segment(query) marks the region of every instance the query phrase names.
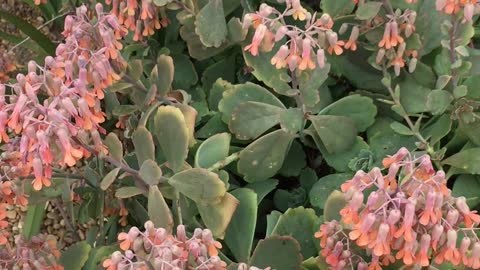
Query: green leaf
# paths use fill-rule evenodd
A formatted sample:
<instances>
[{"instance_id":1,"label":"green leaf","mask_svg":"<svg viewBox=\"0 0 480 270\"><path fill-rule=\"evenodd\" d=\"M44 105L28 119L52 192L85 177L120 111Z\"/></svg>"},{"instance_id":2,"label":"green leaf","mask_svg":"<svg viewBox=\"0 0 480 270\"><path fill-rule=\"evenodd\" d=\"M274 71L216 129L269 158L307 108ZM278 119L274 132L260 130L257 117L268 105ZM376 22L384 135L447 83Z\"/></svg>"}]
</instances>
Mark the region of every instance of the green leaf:
<instances>
[{"instance_id":1,"label":"green leaf","mask_svg":"<svg viewBox=\"0 0 480 270\"><path fill-rule=\"evenodd\" d=\"M353 145L347 150L340 153L333 153L333 154L326 152L321 152L324 158L328 165L332 167L339 172L350 171L349 164L354 158L358 157L362 150L368 150L369 148L368 144L364 142L363 137L357 136Z\"/></svg>"},{"instance_id":2,"label":"green leaf","mask_svg":"<svg viewBox=\"0 0 480 270\"><path fill-rule=\"evenodd\" d=\"M451 129L452 125L452 120L450 116L446 114L439 117L434 123L426 127L422 132L423 133L425 138L429 138L429 140L430 144L434 144L438 142L443 138L448 135Z\"/></svg>"},{"instance_id":3,"label":"green leaf","mask_svg":"<svg viewBox=\"0 0 480 270\"><path fill-rule=\"evenodd\" d=\"M226 188L224 182L220 179L218 175L203 168L194 168L180 172L172 176L169 180L169 184L173 186L179 192L198 203L209 204L214 204L219 202L224 196L226 192Z\"/></svg>"},{"instance_id":4,"label":"green leaf","mask_svg":"<svg viewBox=\"0 0 480 270\"><path fill-rule=\"evenodd\" d=\"M211 230L214 236L218 238L223 239L226 230L238 205L239 205L239 201L232 195L226 192L225 195L218 203L214 204L197 204L198 209L203 221L207 227Z\"/></svg>"},{"instance_id":5,"label":"green leaf","mask_svg":"<svg viewBox=\"0 0 480 270\"><path fill-rule=\"evenodd\" d=\"M279 174L288 177L294 176L298 176L303 168L307 166L306 159L306 155L301 144L298 141L294 140L280 170L279 169Z\"/></svg>"},{"instance_id":6,"label":"green leaf","mask_svg":"<svg viewBox=\"0 0 480 270\"><path fill-rule=\"evenodd\" d=\"M269 267L276 270L289 270L300 269L301 263L303 259L301 253L301 249L299 244L292 236L281 236L275 235L259 241L251 258L250 265L263 269Z\"/></svg>"},{"instance_id":7,"label":"green leaf","mask_svg":"<svg viewBox=\"0 0 480 270\"><path fill-rule=\"evenodd\" d=\"M274 210L269 214L267 216L267 223L266 234L265 232L266 237L270 237L272 234L273 230L278 222L278 221L282 215L282 213L278 211Z\"/></svg>"},{"instance_id":8,"label":"green leaf","mask_svg":"<svg viewBox=\"0 0 480 270\"><path fill-rule=\"evenodd\" d=\"M104 259L105 259L109 256L115 251L117 250L117 247L113 246L101 246L91 249L91 250L87 260L83 267L84 270L98 270L97 266L102 263Z\"/></svg>"},{"instance_id":9,"label":"green leaf","mask_svg":"<svg viewBox=\"0 0 480 270\"><path fill-rule=\"evenodd\" d=\"M222 160L228 156L230 147L231 135L228 133L221 133L212 136L203 142L199 147L195 155L195 167L208 168L217 162Z\"/></svg>"},{"instance_id":10,"label":"green leaf","mask_svg":"<svg viewBox=\"0 0 480 270\"><path fill-rule=\"evenodd\" d=\"M118 161L122 161L123 159L123 146L117 135L115 133L111 132L106 137L104 142L109 152L109 155Z\"/></svg>"},{"instance_id":11,"label":"green leaf","mask_svg":"<svg viewBox=\"0 0 480 270\"><path fill-rule=\"evenodd\" d=\"M439 115L445 112L446 110L450 105L451 101L453 101L453 96L448 91L444 90L432 90L427 97L426 108L434 115Z\"/></svg>"},{"instance_id":12,"label":"green leaf","mask_svg":"<svg viewBox=\"0 0 480 270\"><path fill-rule=\"evenodd\" d=\"M401 135L411 136L415 133L408 127L398 122L395 121L391 123L390 126L395 132Z\"/></svg>"},{"instance_id":13,"label":"green leaf","mask_svg":"<svg viewBox=\"0 0 480 270\"><path fill-rule=\"evenodd\" d=\"M294 136L281 130L278 130L261 137L249 145L241 151L238 163L238 172L244 175L245 181L249 182L253 182L265 180L276 174L283 164L286 155L294 138Z\"/></svg>"},{"instance_id":14,"label":"green leaf","mask_svg":"<svg viewBox=\"0 0 480 270\"><path fill-rule=\"evenodd\" d=\"M116 190L115 195L116 198L123 199L129 198L142 194L143 192L144 191L139 188L134 186L131 186L127 187L122 187Z\"/></svg>"},{"instance_id":15,"label":"green leaf","mask_svg":"<svg viewBox=\"0 0 480 270\"><path fill-rule=\"evenodd\" d=\"M402 105L407 113L419 113L428 111L426 105L428 96L431 90L420 85L415 83L414 81L409 80L400 84L400 100Z\"/></svg>"},{"instance_id":16,"label":"green leaf","mask_svg":"<svg viewBox=\"0 0 480 270\"><path fill-rule=\"evenodd\" d=\"M198 75L193 64L188 56L183 54L172 55L174 67L174 76L173 85L174 89L187 89L194 85L198 82Z\"/></svg>"},{"instance_id":17,"label":"green leaf","mask_svg":"<svg viewBox=\"0 0 480 270\"><path fill-rule=\"evenodd\" d=\"M353 1L349 0L324 0L319 3L321 3L321 7L324 13L327 13L333 18L343 15L349 14L353 11L355 7L355 3Z\"/></svg>"},{"instance_id":18,"label":"green leaf","mask_svg":"<svg viewBox=\"0 0 480 270\"><path fill-rule=\"evenodd\" d=\"M356 14L357 19L362 20L368 20L374 18L379 12L383 4L380 2L366 2L368 3L359 4Z\"/></svg>"},{"instance_id":19,"label":"green leaf","mask_svg":"<svg viewBox=\"0 0 480 270\"><path fill-rule=\"evenodd\" d=\"M155 185L149 187L148 202L147 208L149 219L154 223L155 227L160 228L164 228L170 233L172 232L173 224L173 219L172 214L162 194L158 188L159 187Z\"/></svg>"},{"instance_id":20,"label":"green leaf","mask_svg":"<svg viewBox=\"0 0 480 270\"><path fill-rule=\"evenodd\" d=\"M321 149L324 148L327 152L332 153L340 153L347 150L352 146L355 141L357 132L355 126L355 124L352 119L344 116L324 115L317 115L315 116L310 116L309 120L310 119L315 130L320 140L317 144Z\"/></svg>"},{"instance_id":21,"label":"green leaf","mask_svg":"<svg viewBox=\"0 0 480 270\"><path fill-rule=\"evenodd\" d=\"M316 256L318 252L317 247L317 240L315 240L314 235L317 230L319 221L313 209L306 209L303 207L299 207L294 209L288 209L279 219L271 235L288 235L294 237L299 242L304 259L315 255Z\"/></svg>"},{"instance_id":22,"label":"green leaf","mask_svg":"<svg viewBox=\"0 0 480 270\"><path fill-rule=\"evenodd\" d=\"M171 105L180 109L184 117L186 125L188 129L189 137L189 147L191 147L196 144L195 135L194 137L195 130L195 126L198 113L196 109L194 107L184 104L179 103L175 103Z\"/></svg>"},{"instance_id":23,"label":"green leaf","mask_svg":"<svg viewBox=\"0 0 480 270\"><path fill-rule=\"evenodd\" d=\"M334 190L327 198L327 199L324 205L324 214L323 216L325 221L330 221L335 220L340 221L341 219L340 211L347 203L347 201L344 194L338 190Z\"/></svg>"},{"instance_id":24,"label":"green leaf","mask_svg":"<svg viewBox=\"0 0 480 270\"><path fill-rule=\"evenodd\" d=\"M472 208L476 206L480 201L479 192L480 194L480 180L478 176L472 175L459 175L455 180L452 191L452 196L457 197L464 196L467 200L467 204Z\"/></svg>"},{"instance_id":25,"label":"green leaf","mask_svg":"<svg viewBox=\"0 0 480 270\"><path fill-rule=\"evenodd\" d=\"M447 165L464 170L469 173L474 174L480 174L480 148L472 148L464 150L445 159L442 163Z\"/></svg>"},{"instance_id":26,"label":"green leaf","mask_svg":"<svg viewBox=\"0 0 480 270\"><path fill-rule=\"evenodd\" d=\"M129 62L127 68L127 73L132 80L135 81L139 81L143 74L143 61L140 59L134 59Z\"/></svg>"},{"instance_id":27,"label":"green leaf","mask_svg":"<svg viewBox=\"0 0 480 270\"><path fill-rule=\"evenodd\" d=\"M303 71L298 78L299 84L299 89L303 103L308 107L313 107L320 102L320 95L319 90L323 83L327 80L330 69L330 64L326 64L324 68L317 68L312 71Z\"/></svg>"},{"instance_id":28,"label":"green leaf","mask_svg":"<svg viewBox=\"0 0 480 270\"><path fill-rule=\"evenodd\" d=\"M160 55L157 60L158 77L156 79L155 83L160 96L164 96L171 90L172 84L174 78L175 70L174 65L174 61L172 57L165 55Z\"/></svg>"},{"instance_id":29,"label":"green leaf","mask_svg":"<svg viewBox=\"0 0 480 270\"><path fill-rule=\"evenodd\" d=\"M283 95L292 94L292 90L289 84L288 84L291 80L290 76L287 73L286 69L276 69L270 62L271 58L276 54L277 48L274 48L271 52L266 53L262 53L256 56L251 55L248 51L244 51L243 54L246 63L249 67L253 68L252 74L260 81L261 81L266 85L272 88L276 92Z\"/></svg>"},{"instance_id":30,"label":"green leaf","mask_svg":"<svg viewBox=\"0 0 480 270\"><path fill-rule=\"evenodd\" d=\"M231 115L229 126L230 130L235 134L237 139L243 140L254 139L261 135L272 127L278 124L280 116L285 109L265 103L249 101L248 102L244 102L238 105Z\"/></svg>"},{"instance_id":31,"label":"green leaf","mask_svg":"<svg viewBox=\"0 0 480 270\"><path fill-rule=\"evenodd\" d=\"M360 132L364 131L370 126L374 123L376 114L377 114L377 109L373 102L371 98L358 95L350 95L339 100L329 105L319 113L322 115L332 115L350 117L353 121L357 130Z\"/></svg>"},{"instance_id":32,"label":"green leaf","mask_svg":"<svg viewBox=\"0 0 480 270\"><path fill-rule=\"evenodd\" d=\"M236 85L231 88L227 88L227 90L223 92L223 97L218 106L219 111L223 113L223 117L222 118L225 123L228 123L234 110L242 103L250 101L264 103L282 108L286 108L283 104L276 96L271 93L266 89L256 84L248 82L249 83Z\"/></svg>"},{"instance_id":33,"label":"green leaf","mask_svg":"<svg viewBox=\"0 0 480 270\"><path fill-rule=\"evenodd\" d=\"M257 194L249 189L241 188L232 191L232 195L236 197L239 202L239 206L235 212L227 229L224 240L237 261L242 262L248 261L252 248L257 220Z\"/></svg>"},{"instance_id":34,"label":"green leaf","mask_svg":"<svg viewBox=\"0 0 480 270\"><path fill-rule=\"evenodd\" d=\"M155 133L157 137L161 148L169 164L169 167L175 172L179 171L183 165L188 153L189 137L189 131L183 114L181 110L172 106L163 106L158 109L154 119Z\"/></svg>"},{"instance_id":35,"label":"green leaf","mask_svg":"<svg viewBox=\"0 0 480 270\"><path fill-rule=\"evenodd\" d=\"M37 235L40 231L42 224L43 226L43 221L45 214L45 212L46 202L41 202L43 203L32 204L27 207L27 211L24 222L23 230L23 234L27 240L30 240L32 236L33 236Z\"/></svg>"},{"instance_id":36,"label":"green leaf","mask_svg":"<svg viewBox=\"0 0 480 270\"><path fill-rule=\"evenodd\" d=\"M242 41L246 38L247 32L247 30L242 28L242 23L239 18L232 17L228 23L227 25L228 29L228 39L233 43L238 43ZM232 0L226 0L230 2Z\"/></svg>"},{"instance_id":37,"label":"green leaf","mask_svg":"<svg viewBox=\"0 0 480 270\"><path fill-rule=\"evenodd\" d=\"M115 181L120 170L120 168L116 168L112 170L102 179L102 180L100 184L100 188L105 191L106 190L110 187L111 184Z\"/></svg>"},{"instance_id":38,"label":"green leaf","mask_svg":"<svg viewBox=\"0 0 480 270\"><path fill-rule=\"evenodd\" d=\"M227 27L223 7L223 0L209 0L207 4L200 10L196 16L195 25L195 32L199 37L202 43L207 47L219 47L226 40L227 34Z\"/></svg>"},{"instance_id":39,"label":"green leaf","mask_svg":"<svg viewBox=\"0 0 480 270\"><path fill-rule=\"evenodd\" d=\"M149 185L158 185L162 176L162 171L155 161L149 159L144 161L140 168L139 172L139 176Z\"/></svg>"},{"instance_id":40,"label":"green leaf","mask_svg":"<svg viewBox=\"0 0 480 270\"><path fill-rule=\"evenodd\" d=\"M66 269L73 270L81 270L85 263L87 262L91 247L86 241L82 241L76 243L71 246L65 251L62 254L59 261L62 266Z\"/></svg>"},{"instance_id":41,"label":"green leaf","mask_svg":"<svg viewBox=\"0 0 480 270\"><path fill-rule=\"evenodd\" d=\"M202 139L206 139L212 136L212 135L229 131L228 126L222 121L221 116L222 118L221 113L215 113L200 129L196 131L196 137Z\"/></svg>"},{"instance_id":42,"label":"green leaf","mask_svg":"<svg viewBox=\"0 0 480 270\"><path fill-rule=\"evenodd\" d=\"M0 10L0 17L11 23L26 35L38 44L47 54L51 55L55 55L55 46L50 40L50 39L32 25L26 21L21 18L3 10Z\"/></svg>"},{"instance_id":43,"label":"green leaf","mask_svg":"<svg viewBox=\"0 0 480 270\"><path fill-rule=\"evenodd\" d=\"M274 179L266 179L268 180L252 183L250 183L245 186L245 188L248 188L254 191L257 195L257 204L260 204L265 197L272 191L275 189L278 184L278 180Z\"/></svg>"},{"instance_id":44,"label":"green leaf","mask_svg":"<svg viewBox=\"0 0 480 270\"><path fill-rule=\"evenodd\" d=\"M301 109L299 108L289 108L288 110L284 110L281 114L279 118L280 124L283 130L284 130L293 134L297 134L299 131L303 129L304 121L304 114L303 114Z\"/></svg>"},{"instance_id":45,"label":"green leaf","mask_svg":"<svg viewBox=\"0 0 480 270\"><path fill-rule=\"evenodd\" d=\"M311 205L320 209L324 209L328 196L335 190L339 190L342 184L351 178L351 174L345 173L341 173L339 174L333 174L325 176L321 178L315 183L310 191L309 196L310 201Z\"/></svg>"},{"instance_id":46,"label":"green leaf","mask_svg":"<svg viewBox=\"0 0 480 270\"><path fill-rule=\"evenodd\" d=\"M132 133L132 140L135 148L135 152L137 159L139 167L144 163L144 161L149 159L154 161L155 157L155 147L152 135L145 126L140 126Z\"/></svg>"},{"instance_id":47,"label":"green leaf","mask_svg":"<svg viewBox=\"0 0 480 270\"><path fill-rule=\"evenodd\" d=\"M416 28L416 32L422 37L422 45L421 55L425 55L429 53L440 45L440 40L446 39L445 35L441 33L440 27L431 27L435 25L440 26L443 21L448 19L448 14L440 13L436 10L435 1L424 0L423 2L422 0L416 14L419 14L415 23Z\"/></svg>"},{"instance_id":48,"label":"green leaf","mask_svg":"<svg viewBox=\"0 0 480 270\"><path fill-rule=\"evenodd\" d=\"M119 105L113 109L112 114L116 116L128 116L132 114L138 110L138 107L134 105Z\"/></svg>"}]
</instances>

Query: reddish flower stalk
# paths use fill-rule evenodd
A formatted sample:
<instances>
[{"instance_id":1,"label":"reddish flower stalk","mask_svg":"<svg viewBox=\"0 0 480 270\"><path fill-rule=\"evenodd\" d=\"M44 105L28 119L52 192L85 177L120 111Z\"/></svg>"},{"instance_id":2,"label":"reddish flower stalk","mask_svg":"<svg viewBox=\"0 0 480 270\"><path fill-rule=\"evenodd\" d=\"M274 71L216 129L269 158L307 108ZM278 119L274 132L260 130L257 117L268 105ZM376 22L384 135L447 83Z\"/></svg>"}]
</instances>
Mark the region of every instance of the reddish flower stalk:
<instances>
[{"instance_id":1,"label":"reddish flower stalk","mask_svg":"<svg viewBox=\"0 0 480 270\"><path fill-rule=\"evenodd\" d=\"M348 203L340 212L342 219L338 221L331 221L322 225L316 235L321 241L321 254L333 269L367 269L379 269L401 259L406 266L427 267L434 261L438 264L449 262L456 266L461 264L474 269L480 269L480 242L475 232L477 226L480 222L480 215L470 210L464 197L454 198L447 187L444 171L434 171L429 155L416 157L403 147L396 154L383 159L383 166L389 171L384 175L378 167L367 173L362 171L357 172L354 177L342 185L342 190ZM369 261L354 252L364 249L372 257Z\"/></svg>"}]
</instances>

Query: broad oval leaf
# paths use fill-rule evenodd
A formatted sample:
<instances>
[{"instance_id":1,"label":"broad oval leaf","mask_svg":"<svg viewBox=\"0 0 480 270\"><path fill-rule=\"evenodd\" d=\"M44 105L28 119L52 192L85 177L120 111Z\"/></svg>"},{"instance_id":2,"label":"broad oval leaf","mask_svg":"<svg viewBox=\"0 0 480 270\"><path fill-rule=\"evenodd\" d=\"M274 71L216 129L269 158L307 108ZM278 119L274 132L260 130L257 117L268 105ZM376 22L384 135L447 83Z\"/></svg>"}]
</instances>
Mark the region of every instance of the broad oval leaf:
<instances>
[{"instance_id":1,"label":"broad oval leaf","mask_svg":"<svg viewBox=\"0 0 480 270\"><path fill-rule=\"evenodd\" d=\"M223 97L218 106L219 110L223 115L222 120L226 123L228 123L231 117L232 113L240 104L245 102L252 101L264 103L279 107L280 108L286 108L283 104L276 96L271 93L266 89L256 84L251 83L247 82L249 83L243 84L235 85L223 92Z\"/></svg>"},{"instance_id":2,"label":"broad oval leaf","mask_svg":"<svg viewBox=\"0 0 480 270\"><path fill-rule=\"evenodd\" d=\"M239 206L235 212L227 229L224 240L233 254L236 260L242 262L248 261L252 248L257 220L257 194L252 190L245 188L240 188L233 191L231 194L239 200Z\"/></svg>"},{"instance_id":3,"label":"broad oval leaf","mask_svg":"<svg viewBox=\"0 0 480 270\"><path fill-rule=\"evenodd\" d=\"M201 144L197 150L195 157L195 167L208 168L217 162L227 157L229 153L231 137L230 133L221 133L212 136L206 140Z\"/></svg>"},{"instance_id":4,"label":"broad oval leaf","mask_svg":"<svg viewBox=\"0 0 480 270\"><path fill-rule=\"evenodd\" d=\"M144 163L144 161L149 159L154 161L155 157L155 147L152 135L145 126L140 126L132 133L132 140L135 148L135 152L137 159L139 167Z\"/></svg>"},{"instance_id":5,"label":"broad oval leaf","mask_svg":"<svg viewBox=\"0 0 480 270\"><path fill-rule=\"evenodd\" d=\"M165 200L157 186L149 186L148 203L147 207L148 215L150 219L154 224L157 227L165 228L168 232L172 233L173 223L173 219L172 214Z\"/></svg>"},{"instance_id":6,"label":"broad oval leaf","mask_svg":"<svg viewBox=\"0 0 480 270\"><path fill-rule=\"evenodd\" d=\"M304 128L304 114L303 114L301 109L299 108L289 108L288 110L284 110L281 114L279 118L280 124L282 128L283 129L288 132L295 134L297 133Z\"/></svg>"},{"instance_id":7,"label":"broad oval leaf","mask_svg":"<svg viewBox=\"0 0 480 270\"><path fill-rule=\"evenodd\" d=\"M116 189L115 196L116 198L123 199L130 198L139 195L143 193L143 190L137 187L133 186L128 186L130 187L122 187L117 190Z\"/></svg>"},{"instance_id":8,"label":"broad oval leaf","mask_svg":"<svg viewBox=\"0 0 480 270\"><path fill-rule=\"evenodd\" d=\"M296 270L301 269L301 263L303 259L300 246L296 239L290 236L281 236L275 235L259 241L251 258L250 265L258 267L262 269L264 268L271 267L271 269L282 270Z\"/></svg>"},{"instance_id":9,"label":"broad oval leaf","mask_svg":"<svg viewBox=\"0 0 480 270\"><path fill-rule=\"evenodd\" d=\"M318 227L319 220L314 211L315 210L302 207L292 209L291 208L281 215L272 232L272 235L288 235L294 237L300 244L302 253L304 258L308 258L312 256L316 256L318 252L316 245L318 245L317 241L314 237L315 232L318 230L317 225Z\"/></svg>"},{"instance_id":10,"label":"broad oval leaf","mask_svg":"<svg viewBox=\"0 0 480 270\"><path fill-rule=\"evenodd\" d=\"M164 96L171 90L172 84L174 77L174 65L172 57L165 55L160 55L157 60L157 64L158 76L156 79L155 83L160 96Z\"/></svg>"},{"instance_id":11,"label":"broad oval leaf","mask_svg":"<svg viewBox=\"0 0 480 270\"><path fill-rule=\"evenodd\" d=\"M163 106L158 109L154 119L155 133L157 137L164 155L168 161L170 168L175 172L181 169L188 153L189 137L189 131L183 114L180 109L172 106Z\"/></svg>"},{"instance_id":12,"label":"broad oval leaf","mask_svg":"<svg viewBox=\"0 0 480 270\"><path fill-rule=\"evenodd\" d=\"M339 190L341 185L349 179L351 178L351 174L342 173L338 174L333 174L325 176L321 178L315 183L310 191L309 196L310 201L311 205L320 209L324 209L328 196L335 190Z\"/></svg>"},{"instance_id":13,"label":"broad oval leaf","mask_svg":"<svg viewBox=\"0 0 480 270\"><path fill-rule=\"evenodd\" d=\"M100 184L100 188L105 191L106 190L110 187L111 184L115 181L120 170L120 168L116 168L112 170L102 179L102 180Z\"/></svg>"},{"instance_id":14,"label":"broad oval leaf","mask_svg":"<svg viewBox=\"0 0 480 270\"><path fill-rule=\"evenodd\" d=\"M225 232L240 202L232 195L226 192L220 201L214 204L203 204L201 203L197 204L198 209L204 223L212 232L215 237L222 239L224 238Z\"/></svg>"},{"instance_id":15,"label":"broad oval leaf","mask_svg":"<svg viewBox=\"0 0 480 270\"><path fill-rule=\"evenodd\" d=\"M62 254L59 261L62 266L66 269L77 270L81 270L84 265L88 259L91 247L85 240L80 242L76 243L71 246L65 251Z\"/></svg>"},{"instance_id":16,"label":"broad oval leaf","mask_svg":"<svg viewBox=\"0 0 480 270\"><path fill-rule=\"evenodd\" d=\"M464 150L460 152L449 157L442 162L444 164L451 165L451 166L465 171L472 174L480 174L480 147L472 148Z\"/></svg>"},{"instance_id":17,"label":"broad oval leaf","mask_svg":"<svg viewBox=\"0 0 480 270\"><path fill-rule=\"evenodd\" d=\"M112 133L109 133L105 139L105 145L106 145L110 156L114 158L114 159L118 161L122 161L123 159L123 146L117 135L115 133L111 132Z\"/></svg>"},{"instance_id":18,"label":"broad oval leaf","mask_svg":"<svg viewBox=\"0 0 480 270\"><path fill-rule=\"evenodd\" d=\"M280 116L285 109L265 103L249 101L238 105L231 115L229 126L230 130L235 134L237 139L243 140L254 139L261 135L269 129L279 123Z\"/></svg>"},{"instance_id":19,"label":"broad oval leaf","mask_svg":"<svg viewBox=\"0 0 480 270\"><path fill-rule=\"evenodd\" d=\"M330 115L343 116L348 117L352 119L355 125L356 129L360 132L364 131L375 122L375 117L377 113L377 109L373 102L371 98L358 95L350 95L339 100L331 104L321 111L320 115Z\"/></svg>"},{"instance_id":20,"label":"broad oval leaf","mask_svg":"<svg viewBox=\"0 0 480 270\"><path fill-rule=\"evenodd\" d=\"M218 175L203 168L194 168L180 172L172 176L169 180L169 184L173 186L178 191L187 197L199 203L208 204L213 204L217 203L222 199L226 192L226 188L224 182L220 179Z\"/></svg>"},{"instance_id":21,"label":"broad oval leaf","mask_svg":"<svg viewBox=\"0 0 480 270\"><path fill-rule=\"evenodd\" d=\"M347 203L347 201L344 194L338 190L334 190L328 197L324 205L324 214L323 216L325 221L330 221L335 220L340 221L341 219L340 211Z\"/></svg>"},{"instance_id":22,"label":"broad oval leaf","mask_svg":"<svg viewBox=\"0 0 480 270\"><path fill-rule=\"evenodd\" d=\"M200 10L196 16L195 25L195 33L199 36L200 40L204 46L209 47L220 47L226 39L227 35L227 27L223 7L223 0L209 0L207 4Z\"/></svg>"},{"instance_id":23,"label":"broad oval leaf","mask_svg":"<svg viewBox=\"0 0 480 270\"><path fill-rule=\"evenodd\" d=\"M144 161L140 168L139 173L140 177L149 185L157 185L160 181L162 175L162 171L155 161L149 159Z\"/></svg>"},{"instance_id":24,"label":"broad oval leaf","mask_svg":"<svg viewBox=\"0 0 480 270\"><path fill-rule=\"evenodd\" d=\"M253 182L265 180L275 175L282 166L286 155L295 136L282 130L278 130L261 137L243 149L240 153L238 164L238 172L244 175L247 182Z\"/></svg>"},{"instance_id":25,"label":"broad oval leaf","mask_svg":"<svg viewBox=\"0 0 480 270\"><path fill-rule=\"evenodd\" d=\"M328 152L332 154L335 153L340 153L347 150L352 146L355 141L357 132L354 123L352 119L344 116L324 115L318 115L316 116L310 116L313 126L319 138L320 142L316 141L317 145L320 149L324 148Z\"/></svg>"}]
</instances>

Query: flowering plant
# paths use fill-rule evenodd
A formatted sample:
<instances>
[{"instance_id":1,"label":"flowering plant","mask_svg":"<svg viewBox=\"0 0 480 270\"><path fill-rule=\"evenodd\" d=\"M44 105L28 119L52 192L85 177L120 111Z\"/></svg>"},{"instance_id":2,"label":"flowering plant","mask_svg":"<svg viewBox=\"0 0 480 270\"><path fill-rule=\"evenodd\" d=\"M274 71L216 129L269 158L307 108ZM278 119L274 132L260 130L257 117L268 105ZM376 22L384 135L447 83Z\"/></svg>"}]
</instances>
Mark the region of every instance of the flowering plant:
<instances>
[{"instance_id":1,"label":"flowering plant","mask_svg":"<svg viewBox=\"0 0 480 270\"><path fill-rule=\"evenodd\" d=\"M296 0L127 0L85 1L33 0L47 20L38 30L17 16L0 11L1 20L17 25L29 37L0 55L0 265L2 269L236 269L240 270L277 269L379 269L462 268L480 269L480 246L476 232L480 217L476 212L480 206L478 116L479 105L477 34L480 3L474 0L324 0L320 1ZM18 46L39 50L36 60L15 59L11 51ZM53 43L41 28L55 23L52 36L61 37L61 42ZM11 42L22 38L1 33Z\"/></svg>"}]
</instances>

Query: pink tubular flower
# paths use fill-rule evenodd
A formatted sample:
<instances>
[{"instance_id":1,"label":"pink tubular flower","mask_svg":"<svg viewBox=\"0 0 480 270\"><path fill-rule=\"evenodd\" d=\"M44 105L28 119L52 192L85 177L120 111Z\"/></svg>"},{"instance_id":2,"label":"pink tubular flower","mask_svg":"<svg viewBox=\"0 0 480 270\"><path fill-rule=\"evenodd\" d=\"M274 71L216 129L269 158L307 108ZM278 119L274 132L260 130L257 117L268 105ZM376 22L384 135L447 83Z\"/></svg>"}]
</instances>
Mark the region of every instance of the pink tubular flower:
<instances>
[{"instance_id":1,"label":"pink tubular flower","mask_svg":"<svg viewBox=\"0 0 480 270\"><path fill-rule=\"evenodd\" d=\"M311 54L312 49L311 44L311 40L307 38L303 40L302 47L302 54L300 63L298 67L300 70L313 69L315 68L315 63L312 61Z\"/></svg>"},{"instance_id":2,"label":"pink tubular flower","mask_svg":"<svg viewBox=\"0 0 480 270\"><path fill-rule=\"evenodd\" d=\"M250 51L250 53L254 56L258 55L258 49L264 37L267 30L267 27L264 25L262 24L257 27L251 44L247 45L244 49L246 51Z\"/></svg>"}]
</instances>

